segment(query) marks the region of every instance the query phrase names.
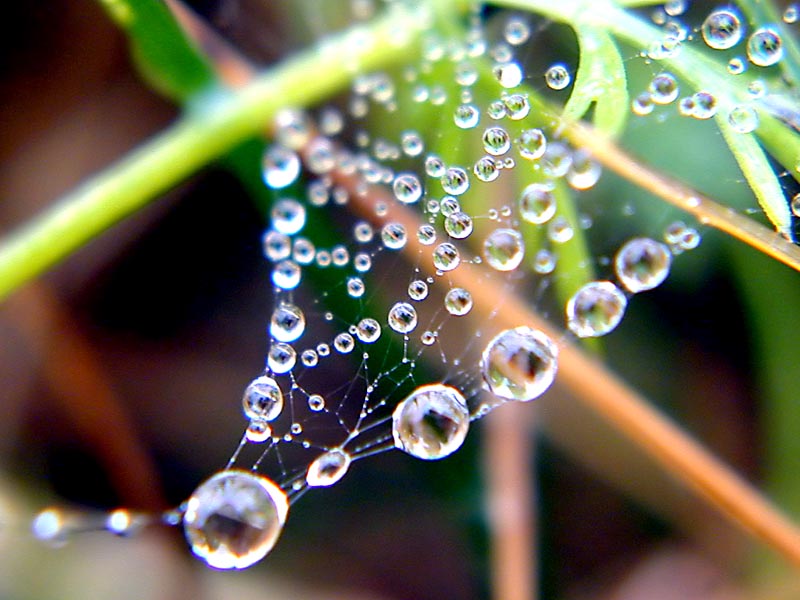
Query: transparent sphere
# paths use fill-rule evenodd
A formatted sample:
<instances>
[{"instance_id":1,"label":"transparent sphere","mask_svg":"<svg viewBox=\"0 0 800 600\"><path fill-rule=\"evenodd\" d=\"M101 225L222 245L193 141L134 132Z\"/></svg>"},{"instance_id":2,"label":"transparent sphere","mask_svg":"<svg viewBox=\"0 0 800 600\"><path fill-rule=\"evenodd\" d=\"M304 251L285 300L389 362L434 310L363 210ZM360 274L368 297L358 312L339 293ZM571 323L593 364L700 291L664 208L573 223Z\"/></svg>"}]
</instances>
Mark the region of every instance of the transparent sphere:
<instances>
[{"instance_id":1,"label":"transparent sphere","mask_svg":"<svg viewBox=\"0 0 800 600\"><path fill-rule=\"evenodd\" d=\"M482 376L488 388L494 395L509 400L530 401L542 395L553 383L557 371L558 349L555 343L544 333L524 326L502 331L488 343L482 355L480 368Z\"/></svg>"},{"instance_id":2,"label":"transparent sphere","mask_svg":"<svg viewBox=\"0 0 800 600\"><path fill-rule=\"evenodd\" d=\"M524 246L522 235L515 229L500 228L493 231L485 238L483 246L483 254L489 266L498 271L510 271L516 269L520 264L524 257Z\"/></svg>"},{"instance_id":3,"label":"transparent sphere","mask_svg":"<svg viewBox=\"0 0 800 600\"><path fill-rule=\"evenodd\" d=\"M634 238L625 243L616 254L614 265L617 277L624 287L633 293L637 293L655 288L665 280L669 273L672 255L666 245L649 238Z\"/></svg>"},{"instance_id":4,"label":"transparent sphere","mask_svg":"<svg viewBox=\"0 0 800 600\"><path fill-rule=\"evenodd\" d=\"M417 388L397 406L393 414L392 423L393 438L396 447L413 456L426 460L440 459L456 451L462 444L468 432L470 418L465 399L457 389L443 384L429 384Z\"/></svg>"},{"instance_id":5,"label":"transparent sphere","mask_svg":"<svg viewBox=\"0 0 800 600\"><path fill-rule=\"evenodd\" d=\"M314 487L325 487L333 485L341 479L346 473L349 467L351 460L350 455L337 447L320 455L312 461L308 468L306 475L306 481L309 486Z\"/></svg>"},{"instance_id":6,"label":"transparent sphere","mask_svg":"<svg viewBox=\"0 0 800 600\"><path fill-rule=\"evenodd\" d=\"M567 325L572 332L579 337L596 337L605 335L615 329L623 317L627 304L626 296L613 283L606 281L595 281L585 285L576 292L569 300L566 305Z\"/></svg>"},{"instance_id":7,"label":"transparent sphere","mask_svg":"<svg viewBox=\"0 0 800 600\"><path fill-rule=\"evenodd\" d=\"M219 569L241 569L249 567L263 558L275 545L283 528L289 509L287 496L273 481L252 472L237 470L226 470L217 473L198 487L187 501L183 521L185 534L193 552L210 566Z\"/></svg>"},{"instance_id":8,"label":"transparent sphere","mask_svg":"<svg viewBox=\"0 0 800 600\"><path fill-rule=\"evenodd\" d=\"M277 418L282 411L284 403L282 392L276 381L270 377L262 375L251 382L247 387L243 396L243 409L246 416L252 420L271 421Z\"/></svg>"}]
</instances>

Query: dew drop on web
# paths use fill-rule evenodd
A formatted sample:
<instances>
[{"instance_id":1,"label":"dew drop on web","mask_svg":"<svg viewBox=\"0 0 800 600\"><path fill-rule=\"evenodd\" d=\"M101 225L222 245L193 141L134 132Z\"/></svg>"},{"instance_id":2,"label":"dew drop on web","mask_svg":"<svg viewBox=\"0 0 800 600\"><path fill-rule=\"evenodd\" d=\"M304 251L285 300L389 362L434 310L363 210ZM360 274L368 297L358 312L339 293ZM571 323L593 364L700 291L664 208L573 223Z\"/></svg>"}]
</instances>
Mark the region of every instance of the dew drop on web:
<instances>
[{"instance_id":1,"label":"dew drop on web","mask_svg":"<svg viewBox=\"0 0 800 600\"><path fill-rule=\"evenodd\" d=\"M623 317L627 304L627 300L624 294L612 283L608 281L595 281L582 286L568 301L566 307L567 326L577 337L597 337L605 335L615 329Z\"/></svg>"},{"instance_id":2,"label":"dew drop on web","mask_svg":"<svg viewBox=\"0 0 800 600\"><path fill-rule=\"evenodd\" d=\"M620 283L631 293L637 293L655 288L665 280L669 273L672 256L668 248L663 244L649 238L634 238L625 243L617 252L614 262L615 272Z\"/></svg>"},{"instance_id":3,"label":"dew drop on web","mask_svg":"<svg viewBox=\"0 0 800 600\"><path fill-rule=\"evenodd\" d=\"M420 459L429 460L441 459L451 454L461 446L468 432L470 419L466 401L457 389L443 384L430 384L419 387L397 405L392 415L392 432L395 446L407 453Z\"/></svg>"},{"instance_id":4,"label":"dew drop on web","mask_svg":"<svg viewBox=\"0 0 800 600\"><path fill-rule=\"evenodd\" d=\"M348 471L351 461L351 456L346 452L339 448L335 448L320 455L311 462L306 473L306 483L312 487L328 487L338 482Z\"/></svg>"},{"instance_id":5,"label":"dew drop on web","mask_svg":"<svg viewBox=\"0 0 800 600\"><path fill-rule=\"evenodd\" d=\"M281 533L289 510L287 495L270 479L252 472L239 470L223 470L199 485L187 501L183 519L184 532L193 552L210 566L219 569L244 569L259 561L273 548Z\"/></svg>"},{"instance_id":6,"label":"dew drop on web","mask_svg":"<svg viewBox=\"0 0 800 600\"><path fill-rule=\"evenodd\" d=\"M543 332L524 326L502 331L486 345L481 358L480 369L484 382L491 393L506 400L521 401L530 401L539 397L552 385L557 371L558 349L555 343Z\"/></svg>"}]
</instances>

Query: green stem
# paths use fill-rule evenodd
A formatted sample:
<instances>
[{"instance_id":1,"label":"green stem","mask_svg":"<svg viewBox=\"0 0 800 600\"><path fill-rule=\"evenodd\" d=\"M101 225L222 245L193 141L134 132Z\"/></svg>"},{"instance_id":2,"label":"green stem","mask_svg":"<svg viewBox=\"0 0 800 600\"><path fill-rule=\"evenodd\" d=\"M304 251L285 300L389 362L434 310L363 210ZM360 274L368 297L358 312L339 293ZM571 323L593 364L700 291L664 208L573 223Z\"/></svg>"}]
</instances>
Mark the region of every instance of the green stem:
<instances>
[{"instance_id":1,"label":"green stem","mask_svg":"<svg viewBox=\"0 0 800 600\"><path fill-rule=\"evenodd\" d=\"M355 73L369 71L403 59L420 33L430 26L430 14L424 11L397 8L372 23L326 39L316 46L263 73L249 85L236 93L220 90L214 97L207 97L181 120L63 198L43 214L7 237L0 246L0 300L55 264L126 216L136 211L213 160L225 154L245 140L263 134L279 109L289 106L307 106L325 99L346 85Z\"/></svg>"}]
</instances>

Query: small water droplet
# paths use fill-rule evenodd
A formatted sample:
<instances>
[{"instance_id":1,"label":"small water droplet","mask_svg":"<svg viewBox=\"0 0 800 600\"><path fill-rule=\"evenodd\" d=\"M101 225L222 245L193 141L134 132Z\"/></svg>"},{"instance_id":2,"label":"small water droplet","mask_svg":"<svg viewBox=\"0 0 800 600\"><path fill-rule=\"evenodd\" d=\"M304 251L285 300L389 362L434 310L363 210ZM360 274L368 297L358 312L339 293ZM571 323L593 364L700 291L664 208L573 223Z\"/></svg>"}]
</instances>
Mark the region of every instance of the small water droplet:
<instances>
[{"instance_id":1,"label":"small water droplet","mask_svg":"<svg viewBox=\"0 0 800 600\"><path fill-rule=\"evenodd\" d=\"M493 74L496 79L503 88L510 89L514 88L520 85L524 77L524 74L519 64L515 62L505 62L494 66L493 70Z\"/></svg>"},{"instance_id":2,"label":"small water droplet","mask_svg":"<svg viewBox=\"0 0 800 600\"><path fill-rule=\"evenodd\" d=\"M309 408L312 412L321 412L325 407L325 401L324 397L318 394L313 394L308 397L307 403Z\"/></svg>"},{"instance_id":3,"label":"small water droplet","mask_svg":"<svg viewBox=\"0 0 800 600\"><path fill-rule=\"evenodd\" d=\"M521 218L526 221L533 224L540 225L546 223L555 215L556 209L556 202L553 192L553 188L552 184L542 183L531 183L524 189L519 201L519 210Z\"/></svg>"},{"instance_id":4,"label":"small water droplet","mask_svg":"<svg viewBox=\"0 0 800 600\"><path fill-rule=\"evenodd\" d=\"M657 104L664 105L672 103L677 97L679 93L679 87L675 78L670 73L662 73L655 76L651 81L648 89L650 93L651 100Z\"/></svg>"},{"instance_id":5,"label":"small water droplet","mask_svg":"<svg viewBox=\"0 0 800 600\"><path fill-rule=\"evenodd\" d=\"M272 272L271 277L273 284L278 288L285 290L291 290L296 288L300 283L302 275L302 271L298 264L291 260L283 260L276 265Z\"/></svg>"},{"instance_id":6,"label":"small water droplet","mask_svg":"<svg viewBox=\"0 0 800 600\"><path fill-rule=\"evenodd\" d=\"M374 343L380 338L381 332L381 327L377 320L368 317L360 320L356 327L356 335L361 342L366 343Z\"/></svg>"},{"instance_id":7,"label":"small water droplet","mask_svg":"<svg viewBox=\"0 0 800 600\"><path fill-rule=\"evenodd\" d=\"M395 198L399 201L405 204L409 204L416 203L422 197L423 191L422 185L417 176L411 173L403 173L396 177L393 184L393 190Z\"/></svg>"},{"instance_id":8,"label":"small water droplet","mask_svg":"<svg viewBox=\"0 0 800 600\"><path fill-rule=\"evenodd\" d=\"M275 230L285 235L293 235L299 232L304 226L306 222L306 211L303 205L291 198L285 198L277 201L271 210L271 222Z\"/></svg>"},{"instance_id":9,"label":"small water droplet","mask_svg":"<svg viewBox=\"0 0 800 600\"><path fill-rule=\"evenodd\" d=\"M457 126L462 129L472 129L479 123L480 117L480 113L477 107L472 104L462 104L455 109L454 116L454 121Z\"/></svg>"},{"instance_id":10,"label":"small water droplet","mask_svg":"<svg viewBox=\"0 0 800 600\"><path fill-rule=\"evenodd\" d=\"M301 167L300 159L296 153L285 146L274 144L267 148L262 159L262 169L263 179L266 185L273 189L281 189L290 185L295 182L299 175Z\"/></svg>"},{"instance_id":11,"label":"small water droplet","mask_svg":"<svg viewBox=\"0 0 800 600\"><path fill-rule=\"evenodd\" d=\"M410 298L416 301L421 301L428 297L429 290L428 285L425 281L417 279L410 282L407 291Z\"/></svg>"},{"instance_id":12,"label":"small water droplet","mask_svg":"<svg viewBox=\"0 0 800 600\"><path fill-rule=\"evenodd\" d=\"M325 487L333 485L341 479L346 473L349 468L351 461L350 455L341 449L337 448L320 455L311 462L307 470L306 477L306 483L312 487Z\"/></svg>"},{"instance_id":13,"label":"small water droplet","mask_svg":"<svg viewBox=\"0 0 800 600\"><path fill-rule=\"evenodd\" d=\"M717 113L717 103L714 95L706 91L702 91L695 93L692 97L692 102L693 106L691 116L697 119L703 120L712 118Z\"/></svg>"},{"instance_id":14,"label":"small water droplet","mask_svg":"<svg viewBox=\"0 0 800 600\"><path fill-rule=\"evenodd\" d=\"M282 342L292 342L300 338L305 330L306 322L305 317L301 309L296 305L286 302L280 302L278 306L274 309L270 323L269 333L275 339Z\"/></svg>"},{"instance_id":15,"label":"small water droplet","mask_svg":"<svg viewBox=\"0 0 800 600\"><path fill-rule=\"evenodd\" d=\"M465 170L459 167L452 167L447 169L440 179L441 184L445 192L456 196L465 193L469 187L469 178Z\"/></svg>"},{"instance_id":16,"label":"small water droplet","mask_svg":"<svg viewBox=\"0 0 800 600\"><path fill-rule=\"evenodd\" d=\"M555 64L547 69L544 76L546 84L552 89L557 90L565 89L571 82L571 76L565 65L561 64Z\"/></svg>"},{"instance_id":17,"label":"small water droplet","mask_svg":"<svg viewBox=\"0 0 800 600\"><path fill-rule=\"evenodd\" d=\"M272 437L272 429L267 421L260 419L252 419L248 426L245 435L248 442L255 443L263 443Z\"/></svg>"},{"instance_id":18,"label":"small water droplet","mask_svg":"<svg viewBox=\"0 0 800 600\"><path fill-rule=\"evenodd\" d=\"M732 108L728 116L728 120L733 129L739 133L751 133L759 126L759 118L756 109L748 105L739 105Z\"/></svg>"},{"instance_id":19,"label":"small water droplet","mask_svg":"<svg viewBox=\"0 0 800 600\"><path fill-rule=\"evenodd\" d=\"M531 31L526 21L519 17L514 16L509 18L506 22L504 29L504 37L508 44L514 46L523 44L529 39Z\"/></svg>"},{"instance_id":20,"label":"small water droplet","mask_svg":"<svg viewBox=\"0 0 800 600\"><path fill-rule=\"evenodd\" d=\"M334 339L333 346L339 353L344 354L351 353L355 346L355 342L353 337L348 333L343 332L336 335Z\"/></svg>"},{"instance_id":21,"label":"small water droplet","mask_svg":"<svg viewBox=\"0 0 800 600\"><path fill-rule=\"evenodd\" d=\"M510 137L507 131L501 127L490 127L485 130L482 138L485 151L489 154L495 156L499 156L505 154L510 149L511 143Z\"/></svg>"},{"instance_id":22,"label":"small water droplet","mask_svg":"<svg viewBox=\"0 0 800 600\"><path fill-rule=\"evenodd\" d=\"M543 132L539 129L528 129L521 132L520 136L517 141L517 146L520 156L528 160L535 160L540 158L545 154L547 147L547 139Z\"/></svg>"},{"instance_id":23,"label":"small water droplet","mask_svg":"<svg viewBox=\"0 0 800 600\"><path fill-rule=\"evenodd\" d=\"M521 94L511 94L503 99L503 104L505 105L507 116L512 120L520 120L528 116L530 109L530 104L527 97Z\"/></svg>"},{"instance_id":24,"label":"small water droplet","mask_svg":"<svg viewBox=\"0 0 800 600\"><path fill-rule=\"evenodd\" d=\"M449 314L456 316L462 316L468 314L473 306L473 302L471 294L465 289L456 287L449 290L445 296L444 303L445 307Z\"/></svg>"},{"instance_id":25,"label":"small water droplet","mask_svg":"<svg viewBox=\"0 0 800 600\"><path fill-rule=\"evenodd\" d=\"M491 182L497 179L500 172L497 164L494 158L490 156L485 156L481 158L474 164L473 171L475 175L480 181L487 182Z\"/></svg>"},{"instance_id":26,"label":"small water droplet","mask_svg":"<svg viewBox=\"0 0 800 600\"><path fill-rule=\"evenodd\" d=\"M270 371L276 374L281 374L288 373L296 365L296 351L288 344L281 342L275 342L270 347L267 358L267 365Z\"/></svg>"},{"instance_id":27,"label":"small water droplet","mask_svg":"<svg viewBox=\"0 0 800 600\"><path fill-rule=\"evenodd\" d=\"M402 224L393 222L387 224L382 228L381 235L382 243L387 249L396 250L402 249L407 244L407 236L405 228Z\"/></svg>"}]
</instances>

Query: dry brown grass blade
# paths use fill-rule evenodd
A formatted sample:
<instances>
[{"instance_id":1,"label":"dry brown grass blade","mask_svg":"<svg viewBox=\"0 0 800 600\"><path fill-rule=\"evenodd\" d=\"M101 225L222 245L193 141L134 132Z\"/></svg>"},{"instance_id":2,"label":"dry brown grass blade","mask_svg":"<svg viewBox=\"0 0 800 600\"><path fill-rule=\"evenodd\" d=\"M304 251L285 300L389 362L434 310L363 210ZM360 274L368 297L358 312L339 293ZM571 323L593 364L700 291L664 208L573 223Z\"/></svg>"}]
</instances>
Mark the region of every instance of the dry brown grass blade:
<instances>
[{"instance_id":1,"label":"dry brown grass blade","mask_svg":"<svg viewBox=\"0 0 800 600\"><path fill-rule=\"evenodd\" d=\"M584 123L573 123L564 131L564 136L577 146L589 150L597 160L622 177L659 197L670 204L692 215L702 223L722 231L800 272L800 248L784 238L775 231L707 197L681 182L649 168L625 152L611 140Z\"/></svg>"}]
</instances>

